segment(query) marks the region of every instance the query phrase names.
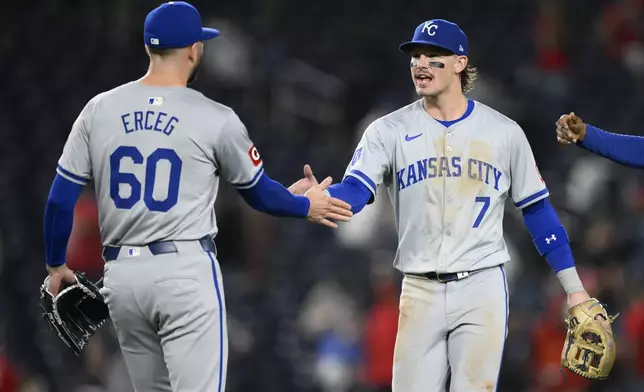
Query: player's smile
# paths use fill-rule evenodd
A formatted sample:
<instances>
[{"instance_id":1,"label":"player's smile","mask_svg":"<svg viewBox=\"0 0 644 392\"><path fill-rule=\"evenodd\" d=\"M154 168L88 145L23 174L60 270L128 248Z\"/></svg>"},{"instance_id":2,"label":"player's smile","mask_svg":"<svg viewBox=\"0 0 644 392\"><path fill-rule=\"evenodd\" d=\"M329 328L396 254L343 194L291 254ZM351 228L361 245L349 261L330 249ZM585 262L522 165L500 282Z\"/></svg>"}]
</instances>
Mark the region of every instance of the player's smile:
<instances>
[{"instance_id":1,"label":"player's smile","mask_svg":"<svg viewBox=\"0 0 644 392\"><path fill-rule=\"evenodd\" d=\"M418 87L427 87L434 78L434 77L430 75L430 74L423 71L419 71L414 75L414 79Z\"/></svg>"}]
</instances>

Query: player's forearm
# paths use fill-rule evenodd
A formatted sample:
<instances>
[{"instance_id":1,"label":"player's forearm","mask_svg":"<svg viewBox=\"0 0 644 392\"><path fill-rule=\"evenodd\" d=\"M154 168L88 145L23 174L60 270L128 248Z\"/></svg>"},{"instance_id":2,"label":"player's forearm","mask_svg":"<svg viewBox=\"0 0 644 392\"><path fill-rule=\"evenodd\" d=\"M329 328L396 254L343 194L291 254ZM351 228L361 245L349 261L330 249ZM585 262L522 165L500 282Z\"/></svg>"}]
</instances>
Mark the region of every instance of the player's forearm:
<instances>
[{"instance_id":1,"label":"player's forearm","mask_svg":"<svg viewBox=\"0 0 644 392\"><path fill-rule=\"evenodd\" d=\"M352 177L348 176L340 183L329 186L328 191L331 196L344 201L351 205L351 211L355 214L361 211L366 205L372 197L371 191L363 184L358 180Z\"/></svg>"},{"instance_id":2,"label":"player's forearm","mask_svg":"<svg viewBox=\"0 0 644 392\"><path fill-rule=\"evenodd\" d=\"M547 261L561 283L566 293L570 294L584 290L583 285L577 273L567 234L558 217L554 209L547 199L543 199L522 210L525 223L533 239L534 244L539 252Z\"/></svg>"},{"instance_id":3,"label":"player's forearm","mask_svg":"<svg viewBox=\"0 0 644 392\"><path fill-rule=\"evenodd\" d=\"M57 174L52 184L45 208L44 221L45 257L47 266L52 267L63 265L66 260L66 251L73 224L74 208L76 202L84 186L72 182Z\"/></svg>"},{"instance_id":4,"label":"player's forearm","mask_svg":"<svg viewBox=\"0 0 644 392\"><path fill-rule=\"evenodd\" d=\"M303 196L294 195L280 183L269 178L266 174L262 174L256 185L248 189L243 189L239 191L246 202L254 209L274 216L281 216L305 218L308 214L310 204L309 199Z\"/></svg>"},{"instance_id":5,"label":"player's forearm","mask_svg":"<svg viewBox=\"0 0 644 392\"><path fill-rule=\"evenodd\" d=\"M583 141L579 143L580 146L594 153L624 165L637 168L644 168L644 137L611 133L598 128L591 125L587 125L587 130Z\"/></svg>"}]
</instances>

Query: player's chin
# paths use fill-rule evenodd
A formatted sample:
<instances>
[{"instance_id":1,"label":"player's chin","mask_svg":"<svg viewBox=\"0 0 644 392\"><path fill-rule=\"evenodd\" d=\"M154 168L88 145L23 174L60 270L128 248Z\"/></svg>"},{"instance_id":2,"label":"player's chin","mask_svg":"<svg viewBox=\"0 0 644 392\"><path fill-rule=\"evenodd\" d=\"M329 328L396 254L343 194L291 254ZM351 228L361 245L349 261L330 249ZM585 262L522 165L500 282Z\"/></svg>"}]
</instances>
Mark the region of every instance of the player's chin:
<instances>
[{"instance_id":1,"label":"player's chin","mask_svg":"<svg viewBox=\"0 0 644 392\"><path fill-rule=\"evenodd\" d=\"M418 96L423 97L431 97L437 95L438 92L437 89L428 87L420 86L416 85L415 89Z\"/></svg>"},{"instance_id":2,"label":"player's chin","mask_svg":"<svg viewBox=\"0 0 644 392\"><path fill-rule=\"evenodd\" d=\"M421 80L414 78L414 86L416 91L419 96L428 96L435 95L437 91L437 85L434 79L427 79Z\"/></svg>"}]
</instances>

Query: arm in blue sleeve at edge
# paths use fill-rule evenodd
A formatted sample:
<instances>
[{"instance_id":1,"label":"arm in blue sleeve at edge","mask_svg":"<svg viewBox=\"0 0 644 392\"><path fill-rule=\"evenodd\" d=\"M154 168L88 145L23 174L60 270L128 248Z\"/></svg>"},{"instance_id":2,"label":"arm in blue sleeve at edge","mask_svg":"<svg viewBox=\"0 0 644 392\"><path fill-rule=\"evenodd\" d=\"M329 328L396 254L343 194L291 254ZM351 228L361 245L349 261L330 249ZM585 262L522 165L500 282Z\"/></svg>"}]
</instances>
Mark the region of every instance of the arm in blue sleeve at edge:
<instances>
[{"instance_id":1,"label":"arm in blue sleeve at edge","mask_svg":"<svg viewBox=\"0 0 644 392\"><path fill-rule=\"evenodd\" d=\"M574 260L566 231L560 222L555 210L547 198L538 201L522 209L525 224L533 239L533 243L541 255L545 257L552 270L556 273L562 270L576 266Z\"/></svg>"},{"instance_id":2,"label":"arm in blue sleeve at edge","mask_svg":"<svg viewBox=\"0 0 644 392\"><path fill-rule=\"evenodd\" d=\"M310 203L309 198L293 194L279 182L273 180L263 173L257 182L253 187L246 189L239 189L239 192L248 205L258 211L266 213L274 216L285 217L294 217L305 218L308 214Z\"/></svg>"},{"instance_id":3,"label":"arm in blue sleeve at edge","mask_svg":"<svg viewBox=\"0 0 644 392\"><path fill-rule=\"evenodd\" d=\"M587 124L586 134L583 141L577 143L578 145L596 154L607 158L623 165L636 168L644 168L644 137L630 135L618 134L607 132L597 127Z\"/></svg>"},{"instance_id":4,"label":"arm in blue sleeve at edge","mask_svg":"<svg viewBox=\"0 0 644 392\"><path fill-rule=\"evenodd\" d=\"M357 214L359 212L368 204L372 203L374 199L374 196L367 186L357 179L351 176L346 176L341 183L333 184L329 186L328 190L330 195L335 198L342 200L351 205L351 210L353 214Z\"/></svg>"},{"instance_id":5,"label":"arm in blue sleeve at edge","mask_svg":"<svg viewBox=\"0 0 644 392\"><path fill-rule=\"evenodd\" d=\"M82 191L84 186L70 181L58 174L55 175L45 207L44 221L45 257L47 266L52 267L57 267L65 264L67 247L73 224L74 210L75 205Z\"/></svg>"}]
</instances>

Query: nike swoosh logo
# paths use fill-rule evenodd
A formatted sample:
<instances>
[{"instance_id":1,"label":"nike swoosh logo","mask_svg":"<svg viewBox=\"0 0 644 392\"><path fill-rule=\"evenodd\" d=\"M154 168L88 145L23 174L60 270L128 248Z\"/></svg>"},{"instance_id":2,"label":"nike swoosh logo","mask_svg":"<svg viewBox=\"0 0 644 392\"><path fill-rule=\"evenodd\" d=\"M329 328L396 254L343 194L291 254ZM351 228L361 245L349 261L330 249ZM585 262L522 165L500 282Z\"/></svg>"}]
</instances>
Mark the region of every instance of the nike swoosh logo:
<instances>
[{"instance_id":1,"label":"nike swoosh logo","mask_svg":"<svg viewBox=\"0 0 644 392\"><path fill-rule=\"evenodd\" d=\"M411 141L421 136L422 134L421 132L420 134L412 136L409 136L408 133L405 137L405 141Z\"/></svg>"}]
</instances>

